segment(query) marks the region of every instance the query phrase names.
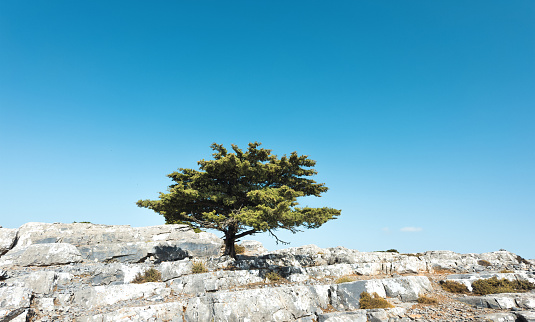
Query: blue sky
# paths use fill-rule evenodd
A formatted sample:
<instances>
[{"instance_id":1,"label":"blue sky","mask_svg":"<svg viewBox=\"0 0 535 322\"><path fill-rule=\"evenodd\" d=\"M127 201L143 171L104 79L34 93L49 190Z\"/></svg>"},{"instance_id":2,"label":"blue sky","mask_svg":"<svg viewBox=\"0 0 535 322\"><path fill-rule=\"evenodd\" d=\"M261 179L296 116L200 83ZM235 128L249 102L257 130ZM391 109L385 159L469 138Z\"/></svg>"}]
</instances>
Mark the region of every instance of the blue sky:
<instances>
[{"instance_id":1,"label":"blue sky","mask_svg":"<svg viewBox=\"0 0 535 322\"><path fill-rule=\"evenodd\" d=\"M331 188L323 197L303 200L302 205L342 208L342 217L319 228L298 234L280 234L294 246L313 244L323 247L343 246L364 251L395 249L406 252L446 249L464 253L493 251L503 248L534 259L533 234L535 204L535 2L529 1L233 1L165 1L154 3L139 1L40 1L26 2L7 0L0 4L0 226L17 227L29 221L50 222L90 221L94 223L140 226L164 224L163 218L150 210L135 207L137 199L153 199L172 182L165 176L180 167L197 168L196 161L211 157L210 143L246 145L255 140L279 155L296 151L317 161L317 180ZM265 234L253 236L269 249L284 247Z\"/></svg>"}]
</instances>

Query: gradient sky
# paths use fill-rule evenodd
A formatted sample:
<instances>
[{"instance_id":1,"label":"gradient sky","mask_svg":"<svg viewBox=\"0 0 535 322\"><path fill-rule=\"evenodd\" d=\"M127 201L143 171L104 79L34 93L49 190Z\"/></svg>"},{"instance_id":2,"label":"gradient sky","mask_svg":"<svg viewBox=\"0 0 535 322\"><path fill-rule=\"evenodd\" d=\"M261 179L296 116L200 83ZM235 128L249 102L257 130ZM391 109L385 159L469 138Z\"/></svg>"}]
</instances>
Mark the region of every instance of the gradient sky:
<instances>
[{"instance_id":1,"label":"gradient sky","mask_svg":"<svg viewBox=\"0 0 535 322\"><path fill-rule=\"evenodd\" d=\"M172 182L165 176L180 167L197 168L196 160L211 158L210 143L246 145L257 140L279 156L296 151L317 161L317 180L331 188L323 197L302 200L302 205L342 208L341 217L319 228L294 235L282 232L280 237L295 246L315 244L321 247L343 246L364 251L395 249L405 253L444 249L465 253L478 253L506 249L528 258L535 258L534 238L535 199L535 2L531 0L505 1L256 1L26 1L2 0L0 8L0 226L14 228L31 221L46 222L89 221L95 223L140 226L164 224L163 217L134 204L139 199L153 199ZM266 234L253 236L271 250L288 246L278 245Z\"/></svg>"}]
</instances>

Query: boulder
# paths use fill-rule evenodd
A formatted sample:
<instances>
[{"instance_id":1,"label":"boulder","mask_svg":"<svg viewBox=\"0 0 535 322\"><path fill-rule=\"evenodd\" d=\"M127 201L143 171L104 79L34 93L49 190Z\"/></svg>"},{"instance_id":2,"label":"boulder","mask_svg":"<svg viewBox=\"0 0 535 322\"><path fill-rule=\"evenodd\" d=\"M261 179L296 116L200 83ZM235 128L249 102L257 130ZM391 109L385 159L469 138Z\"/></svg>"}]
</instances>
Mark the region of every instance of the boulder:
<instances>
[{"instance_id":1,"label":"boulder","mask_svg":"<svg viewBox=\"0 0 535 322\"><path fill-rule=\"evenodd\" d=\"M389 279L381 279L357 281L335 285L331 286L332 305L336 308L346 310L354 310L359 308L360 294L365 291L371 294L376 293L382 297L395 297L405 302L411 301L415 301L419 295L432 291L432 285L428 278L424 276L409 276Z\"/></svg>"},{"instance_id":2,"label":"boulder","mask_svg":"<svg viewBox=\"0 0 535 322\"><path fill-rule=\"evenodd\" d=\"M244 240L239 244L245 248L245 254L250 255L260 255L268 252L261 242L252 240Z\"/></svg>"},{"instance_id":3,"label":"boulder","mask_svg":"<svg viewBox=\"0 0 535 322\"><path fill-rule=\"evenodd\" d=\"M8 266L12 265L25 266L40 266L61 265L81 262L82 258L80 253L76 247L70 244L64 243L52 243L48 244L34 244L24 247L17 247L11 250L0 258L0 266Z\"/></svg>"},{"instance_id":4,"label":"boulder","mask_svg":"<svg viewBox=\"0 0 535 322\"><path fill-rule=\"evenodd\" d=\"M481 308L506 309L518 308L530 310L535 310L535 293L530 292L528 293L507 293L493 294L482 296L476 296L462 297L458 298L458 300L473 306Z\"/></svg>"},{"instance_id":5,"label":"boulder","mask_svg":"<svg viewBox=\"0 0 535 322\"><path fill-rule=\"evenodd\" d=\"M365 310L358 310L360 311L346 312L337 312L322 314L318 315L318 322L367 322L368 320L367 315Z\"/></svg>"},{"instance_id":6,"label":"boulder","mask_svg":"<svg viewBox=\"0 0 535 322\"><path fill-rule=\"evenodd\" d=\"M515 312L515 314L519 317L520 321L527 322L535 322L535 312L531 311L522 311L520 312Z\"/></svg>"},{"instance_id":7,"label":"boulder","mask_svg":"<svg viewBox=\"0 0 535 322\"><path fill-rule=\"evenodd\" d=\"M166 303L135 307L124 307L112 312L79 317L76 321L85 322L96 322L119 321L160 321L183 322L183 308L187 304L184 302L172 302L170 303Z\"/></svg>"},{"instance_id":8,"label":"boulder","mask_svg":"<svg viewBox=\"0 0 535 322\"><path fill-rule=\"evenodd\" d=\"M15 243L17 234L17 229L0 228L0 256L2 256L3 255L13 247Z\"/></svg>"},{"instance_id":9,"label":"boulder","mask_svg":"<svg viewBox=\"0 0 535 322\"><path fill-rule=\"evenodd\" d=\"M22 315L25 317L25 313L30 306L32 296L32 292L29 288L18 286L4 286L0 288L0 321L12 321L16 318Z\"/></svg>"},{"instance_id":10,"label":"boulder","mask_svg":"<svg viewBox=\"0 0 535 322\"><path fill-rule=\"evenodd\" d=\"M256 270L252 270L250 271L217 271L199 274L186 275L168 282L169 287L175 292L179 294L196 294L208 292L212 292L224 290L239 286L255 283L259 283L265 280L260 274L260 271Z\"/></svg>"},{"instance_id":11,"label":"boulder","mask_svg":"<svg viewBox=\"0 0 535 322\"><path fill-rule=\"evenodd\" d=\"M185 313L185 320L190 321L242 321L248 320L253 321L291 321L310 316L317 313L321 313L321 308L326 308L328 304L328 287L320 286L293 286L291 287L280 287L265 289L253 289L233 292L227 291L209 294L189 299Z\"/></svg>"},{"instance_id":12,"label":"boulder","mask_svg":"<svg viewBox=\"0 0 535 322\"><path fill-rule=\"evenodd\" d=\"M495 322L513 322L517 321L517 318L515 314L509 313L489 313L491 314L486 314L479 317L484 321Z\"/></svg>"},{"instance_id":13,"label":"boulder","mask_svg":"<svg viewBox=\"0 0 535 322\"><path fill-rule=\"evenodd\" d=\"M85 309L90 309L98 307L109 306L122 301L126 301L138 298L149 298L155 296L164 297L170 295L170 289L166 287L165 283L146 283L142 284L129 284L119 285L99 286L89 287L79 290L74 293L74 304Z\"/></svg>"}]
</instances>

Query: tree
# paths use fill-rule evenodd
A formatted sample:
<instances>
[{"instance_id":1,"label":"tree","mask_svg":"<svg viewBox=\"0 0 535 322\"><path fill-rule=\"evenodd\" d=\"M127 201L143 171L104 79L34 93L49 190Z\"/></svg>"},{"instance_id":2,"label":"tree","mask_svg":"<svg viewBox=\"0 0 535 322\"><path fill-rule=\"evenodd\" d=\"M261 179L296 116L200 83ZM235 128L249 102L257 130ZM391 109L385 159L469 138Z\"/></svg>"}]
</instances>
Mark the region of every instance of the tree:
<instances>
[{"instance_id":1,"label":"tree","mask_svg":"<svg viewBox=\"0 0 535 322\"><path fill-rule=\"evenodd\" d=\"M261 142L250 143L246 153L232 144L233 153L229 153L223 146L215 143L211 145L213 160L198 160L199 170L181 168L167 176L175 182L168 189L167 193L160 192L159 200L139 200L136 205L150 209L164 216L167 223L186 223L195 228L215 229L225 233L225 255L236 257L234 245L239 238L261 232L268 232L279 242L283 242L273 232L279 229L285 229L295 233L299 227L316 228L340 215L341 210L325 207L321 208L297 207L297 197L314 196L318 197L329 189L322 183L317 183L309 177L318 173L312 168L317 163L304 155L300 156L294 151L288 158L285 154L280 159L271 154L271 150L260 148Z\"/></svg>"}]
</instances>

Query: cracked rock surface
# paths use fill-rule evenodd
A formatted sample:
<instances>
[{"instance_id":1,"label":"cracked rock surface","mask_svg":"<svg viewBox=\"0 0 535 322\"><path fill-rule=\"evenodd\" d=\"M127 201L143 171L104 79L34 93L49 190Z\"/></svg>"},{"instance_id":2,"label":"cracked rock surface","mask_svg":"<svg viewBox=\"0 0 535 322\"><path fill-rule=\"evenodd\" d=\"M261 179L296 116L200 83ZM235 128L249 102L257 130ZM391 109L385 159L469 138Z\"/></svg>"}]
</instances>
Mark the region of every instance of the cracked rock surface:
<instances>
[{"instance_id":1,"label":"cracked rock surface","mask_svg":"<svg viewBox=\"0 0 535 322\"><path fill-rule=\"evenodd\" d=\"M235 260L222 255L223 241L211 233L195 233L186 225L167 225L148 227L110 226L85 223L64 224L28 223L17 229L0 228L0 321L254 321L376 321L380 322L413 321L535 321L535 292L494 294L484 296L460 295L445 292L439 285L439 281L452 280L470 287L475 280L493 277L535 282L535 267L532 262L504 250L481 254L459 254L448 251L432 251L416 254L403 254L383 252L362 252L341 247L323 249L312 245L269 252L257 241L242 242L245 252ZM384 297L395 307L387 309L361 309L359 305L360 294L365 291ZM135 277L152 268L162 273L159 281L135 284ZM423 295L435 299L438 303L430 305L418 304L417 299ZM194 274L194 269L201 262L206 272ZM281 278L270 281L274 272ZM339 283L341 276L350 282Z\"/></svg>"}]
</instances>

